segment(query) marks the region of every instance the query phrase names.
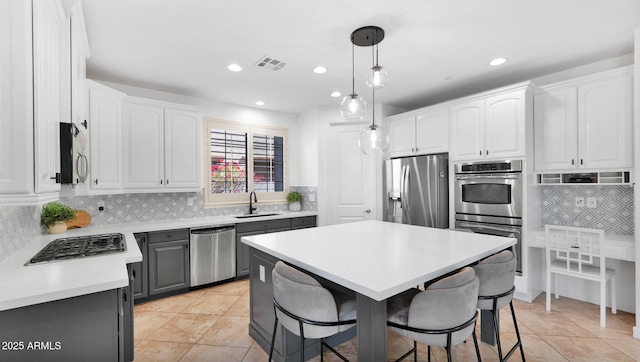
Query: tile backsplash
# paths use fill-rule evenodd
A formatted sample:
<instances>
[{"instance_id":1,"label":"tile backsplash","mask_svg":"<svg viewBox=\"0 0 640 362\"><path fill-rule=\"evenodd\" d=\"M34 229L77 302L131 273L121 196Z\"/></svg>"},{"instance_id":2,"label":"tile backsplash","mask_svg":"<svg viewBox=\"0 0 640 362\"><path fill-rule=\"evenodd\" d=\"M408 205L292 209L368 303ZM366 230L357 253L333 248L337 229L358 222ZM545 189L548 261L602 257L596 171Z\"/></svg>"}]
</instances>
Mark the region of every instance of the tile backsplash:
<instances>
[{"instance_id":1,"label":"tile backsplash","mask_svg":"<svg viewBox=\"0 0 640 362\"><path fill-rule=\"evenodd\" d=\"M543 225L547 224L601 229L609 233L634 235L634 191L632 187L624 185L572 185L570 186L541 186L541 218ZM587 207L587 201L588 197L596 197L596 208ZM575 207L575 197L582 197L584 201L584 207Z\"/></svg>"},{"instance_id":2,"label":"tile backsplash","mask_svg":"<svg viewBox=\"0 0 640 362\"><path fill-rule=\"evenodd\" d=\"M127 223L191 218L200 217L230 215L242 214L248 212L248 196L247 205L228 207L204 208L204 195L201 191L197 193L148 193L66 197L61 198L61 202L74 208L87 211L92 217L92 225ZM289 190L303 193L302 211L317 211L317 202L309 202L310 194L317 194L317 187L293 187ZM274 212L287 210L289 204L272 204L268 205L259 203L253 204L258 208L258 212ZM98 211L98 202L104 203L105 211ZM188 206L188 198L193 198L193 206Z\"/></svg>"},{"instance_id":3,"label":"tile backsplash","mask_svg":"<svg viewBox=\"0 0 640 362\"><path fill-rule=\"evenodd\" d=\"M41 234L43 229L40 225L40 218L41 208L36 206L1 206L0 211L0 261L14 253L29 243L35 237Z\"/></svg>"}]
</instances>

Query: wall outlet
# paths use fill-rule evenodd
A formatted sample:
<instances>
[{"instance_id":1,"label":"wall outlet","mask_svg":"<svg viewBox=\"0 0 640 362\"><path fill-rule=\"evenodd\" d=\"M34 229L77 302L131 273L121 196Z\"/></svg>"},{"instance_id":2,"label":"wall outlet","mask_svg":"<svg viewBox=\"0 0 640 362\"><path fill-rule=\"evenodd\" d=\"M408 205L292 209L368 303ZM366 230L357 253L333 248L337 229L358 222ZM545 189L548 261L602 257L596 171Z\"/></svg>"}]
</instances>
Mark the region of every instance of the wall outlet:
<instances>
[{"instance_id":1,"label":"wall outlet","mask_svg":"<svg viewBox=\"0 0 640 362\"><path fill-rule=\"evenodd\" d=\"M309 202L315 202L316 200L316 193L314 192L308 195Z\"/></svg>"},{"instance_id":2,"label":"wall outlet","mask_svg":"<svg viewBox=\"0 0 640 362\"><path fill-rule=\"evenodd\" d=\"M575 200L575 207L584 207L584 197L576 197Z\"/></svg>"},{"instance_id":3,"label":"wall outlet","mask_svg":"<svg viewBox=\"0 0 640 362\"><path fill-rule=\"evenodd\" d=\"M263 265L259 265L259 275L260 281L265 282L265 267Z\"/></svg>"},{"instance_id":4,"label":"wall outlet","mask_svg":"<svg viewBox=\"0 0 640 362\"><path fill-rule=\"evenodd\" d=\"M100 200L102 201L98 201L98 210L100 211L104 211L105 209L105 205L104 201Z\"/></svg>"},{"instance_id":5,"label":"wall outlet","mask_svg":"<svg viewBox=\"0 0 640 362\"><path fill-rule=\"evenodd\" d=\"M590 208L596 208L597 206L597 198L595 197L587 197L587 207Z\"/></svg>"},{"instance_id":6,"label":"wall outlet","mask_svg":"<svg viewBox=\"0 0 640 362\"><path fill-rule=\"evenodd\" d=\"M188 198L187 199L187 205L189 206L193 206L194 202L194 198L192 197Z\"/></svg>"}]
</instances>

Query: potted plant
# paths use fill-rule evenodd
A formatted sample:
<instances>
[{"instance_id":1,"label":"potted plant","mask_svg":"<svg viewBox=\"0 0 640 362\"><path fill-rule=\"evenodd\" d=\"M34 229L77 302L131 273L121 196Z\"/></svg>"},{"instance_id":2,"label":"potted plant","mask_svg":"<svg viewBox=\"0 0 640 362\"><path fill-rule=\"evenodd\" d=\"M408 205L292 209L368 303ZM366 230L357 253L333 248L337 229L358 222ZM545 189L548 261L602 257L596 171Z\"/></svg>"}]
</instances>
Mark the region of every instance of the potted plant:
<instances>
[{"instance_id":1,"label":"potted plant","mask_svg":"<svg viewBox=\"0 0 640 362\"><path fill-rule=\"evenodd\" d=\"M301 210L301 206L302 194L296 191L291 191L287 196L287 200L289 203L289 210L292 211L299 211Z\"/></svg>"},{"instance_id":2,"label":"potted plant","mask_svg":"<svg viewBox=\"0 0 640 362\"><path fill-rule=\"evenodd\" d=\"M76 218L75 210L72 208L57 202L55 202L44 205L41 214L41 224L46 225L48 228L49 233L55 234L56 233L64 233L67 229L66 221L70 221Z\"/></svg>"}]
</instances>

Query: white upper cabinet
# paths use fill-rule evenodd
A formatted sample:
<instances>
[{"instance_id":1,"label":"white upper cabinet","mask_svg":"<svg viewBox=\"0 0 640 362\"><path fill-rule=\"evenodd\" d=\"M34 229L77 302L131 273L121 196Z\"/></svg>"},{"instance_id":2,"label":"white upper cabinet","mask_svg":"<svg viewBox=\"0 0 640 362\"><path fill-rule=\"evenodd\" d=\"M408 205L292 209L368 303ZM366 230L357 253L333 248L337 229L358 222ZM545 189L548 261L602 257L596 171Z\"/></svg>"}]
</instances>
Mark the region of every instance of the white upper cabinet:
<instances>
[{"instance_id":1,"label":"white upper cabinet","mask_svg":"<svg viewBox=\"0 0 640 362\"><path fill-rule=\"evenodd\" d=\"M165 108L164 138L165 154L164 158L165 174L166 179L165 183L165 187L170 188L197 188L200 184L200 171L202 167L201 163L199 162L201 153L200 142L196 142L201 139L199 130L201 123L199 114L192 112L169 108Z\"/></svg>"},{"instance_id":2,"label":"white upper cabinet","mask_svg":"<svg viewBox=\"0 0 640 362\"><path fill-rule=\"evenodd\" d=\"M154 102L137 99L133 101L125 101L125 107L123 124L124 142L124 179L123 188L128 189L136 189L155 190L170 189L174 191L195 191L201 187L201 153L200 144L201 116L194 110L172 106Z\"/></svg>"},{"instance_id":3,"label":"white upper cabinet","mask_svg":"<svg viewBox=\"0 0 640 362\"><path fill-rule=\"evenodd\" d=\"M0 4L0 196L0 203L30 203L27 195L33 193L33 123L32 72L32 53L31 38L31 2L22 0L2 0Z\"/></svg>"},{"instance_id":4,"label":"white upper cabinet","mask_svg":"<svg viewBox=\"0 0 640 362\"><path fill-rule=\"evenodd\" d=\"M119 190L122 186L122 105L125 94L88 80L89 104L90 154L90 186L92 190Z\"/></svg>"},{"instance_id":5,"label":"white upper cabinet","mask_svg":"<svg viewBox=\"0 0 640 362\"><path fill-rule=\"evenodd\" d=\"M456 103L450 107L451 131L451 159L458 160L502 159L513 157L524 157L526 152L526 138L525 132L527 113L528 84L513 86L506 90L500 90L473 97L473 99Z\"/></svg>"},{"instance_id":6,"label":"white upper cabinet","mask_svg":"<svg viewBox=\"0 0 640 362\"><path fill-rule=\"evenodd\" d=\"M416 111L388 118L388 123L390 138L390 157L397 157L437 153L448 151L448 108L444 107L430 107Z\"/></svg>"},{"instance_id":7,"label":"white upper cabinet","mask_svg":"<svg viewBox=\"0 0 640 362\"><path fill-rule=\"evenodd\" d=\"M535 167L537 171L590 170L632 168L632 77L630 68L623 68L545 87L534 99L535 109L534 127L535 131Z\"/></svg>"},{"instance_id":8,"label":"white upper cabinet","mask_svg":"<svg viewBox=\"0 0 640 362\"><path fill-rule=\"evenodd\" d=\"M70 105L70 65L69 54L70 24L61 2L48 0L33 0L33 88L34 115L35 193L56 192L60 190L60 184L56 181L60 171L59 122L71 122Z\"/></svg>"}]
</instances>

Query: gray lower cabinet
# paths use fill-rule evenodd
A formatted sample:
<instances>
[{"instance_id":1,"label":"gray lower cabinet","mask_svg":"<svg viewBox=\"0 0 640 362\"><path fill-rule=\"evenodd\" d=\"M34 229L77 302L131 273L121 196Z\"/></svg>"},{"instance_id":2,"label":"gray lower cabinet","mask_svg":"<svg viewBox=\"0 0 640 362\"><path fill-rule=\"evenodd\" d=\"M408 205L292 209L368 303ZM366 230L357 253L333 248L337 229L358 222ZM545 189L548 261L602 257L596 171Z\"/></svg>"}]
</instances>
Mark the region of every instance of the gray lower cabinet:
<instances>
[{"instance_id":1,"label":"gray lower cabinet","mask_svg":"<svg viewBox=\"0 0 640 362\"><path fill-rule=\"evenodd\" d=\"M316 226L316 216L303 217L263 221L242 223L236 225L236 278L245 278L249 276L250 262L249 247L245 244L241 242L242 237L268 233L279 232Z\"/></svg>"},{"instance_id":2,"label":"gray lower cabinet","mask_svg":"<svg viewBox=\"0 0 640 362\"><path fill-rule=\"evenodd\" d=\"M133 293L134 299L144 298L148 296L148 256L147 249L148 237L147 233L136 233L134 236L142 254L142 262L131 263L132 275L134 279L133 284Z\"/></svg>"},{"instance_id":3,"label":"gray lower cabinet","mask_svg":"<svg viewBox=\"0 0 640 362\"><path fill-rule=\"evenodd\" d=\"M107 362L120 361L132 361L124 359L124 338L129 338L124 331L124 316L119 312L123 310L124 288L104 291L0 312L0 361L103 361Z\"/></svg>"},{"instance_id":4,"label":"gray lower cabinet","mask_svg":"<svg viewBox=\"0 0 640 362\"><path fill-rule=\"evenodd\" d=\"M149 296L167 292L189 289L190 284L189 261L189 233L188 229L174 230L148 233L149 289Z\"/></svg>"},{"instance_id":5,"label":"gray lower cabinet","mask_svg":"<svg viewBox=\"0 0 640 362\"><path fill-rule=\"evenodd\" d=\"M254 248L250 248L250 315L249 334L261 347L265 352L269 351L275 318L273 303L273 290L272 271L278 259ZM281 327L277 329L273 360L277 362L282 361L300 361L300 341L299 337ZM344 332L326 339L327 343L332 346L338 345L356 336L356 328L352 328ZM308 359L320 353L320 340L308 339L305 342L305 358ZM329 288L337 288L346 293L354 293L316 276L316 279ZM260 279L260 268L264 268L264 281Z\"/></svg>"},{"instance_id":6,"label":"gray lower cabinet","mask_svg":"<svg viewBox=\"0 0 640 362\"><path fill-rule=\"evenodd\" d=\"M129 285L123 289L122 297L123 323L122 321L123 351L124 361L129 362L134 360L134 301L135 297L134 294L135 282L133 264L128 264L127 268L129 279Z\"/></svg>"}]
</instances>

